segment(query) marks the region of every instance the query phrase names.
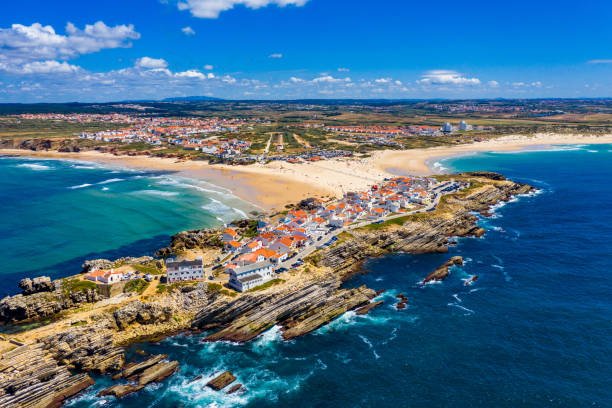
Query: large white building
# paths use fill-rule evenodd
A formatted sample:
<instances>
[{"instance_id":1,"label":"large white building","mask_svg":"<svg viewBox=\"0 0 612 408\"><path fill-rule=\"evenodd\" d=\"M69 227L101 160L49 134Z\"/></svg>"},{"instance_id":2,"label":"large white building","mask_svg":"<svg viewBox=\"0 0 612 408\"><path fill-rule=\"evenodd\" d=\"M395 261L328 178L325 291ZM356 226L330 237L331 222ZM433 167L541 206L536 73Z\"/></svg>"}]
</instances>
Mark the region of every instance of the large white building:
<instances>
[{"instance_id":1,"label":"large white building","mask_svg":"<svg viewBox=\"0 0 612 408\"><path fill-rule=\"evenodd\" d=\"M229 281L229 285L236 289L237 291L242 292L263 284L273 279L274 275L271 262L265 261L242 266L235 266L227 268L230 276Z\"/></svg>"},{"instance_id":2,"label":"large white building","mask_svg":"<svg viewBox=\"0 0 612 408\"><path fill-rule=\"evenodd\" d=\"M200 257L192 261L186 260L171 259L166 260L167 276L167 282L170 283L181 281L200 280L204 279L205 277L203 262L202 258Z\"/></svg>"},{"instance_id":3,"label":"large white building","mask_svg":"<svg viewBox=\"0 0 612 408\"><path fill-rule=\"evenodd\" d=\"M461 131L469 131L473 129L472 125L466 124L468 123L464 120L462 120L461 122L460 120L459 129Z\"/></svg>"},{"instance_id":4,"label":"large white building","mask_svg":"<svg viewBox=\"0 0 612 408\"><path fill-rule=\"evenodd\" d=\"M444 122L442 129L443 132L446 133L451 133L453 130L453 126L448 122Z\"/></svg>"}]
</instances>

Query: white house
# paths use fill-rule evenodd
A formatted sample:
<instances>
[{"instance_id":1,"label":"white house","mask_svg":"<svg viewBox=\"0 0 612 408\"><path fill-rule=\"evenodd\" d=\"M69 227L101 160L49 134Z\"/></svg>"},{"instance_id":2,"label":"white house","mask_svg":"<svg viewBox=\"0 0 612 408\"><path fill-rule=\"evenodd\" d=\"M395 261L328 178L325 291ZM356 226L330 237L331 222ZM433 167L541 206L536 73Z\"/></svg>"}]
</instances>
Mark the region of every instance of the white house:
<instances>
[{"instance_id":1,"label":"white house","mask_svg":"<svg viewBox=\"0 0 612 408\"><path fill-rule=\"evenodd\" d=\"M203 261L200 256L193 261L186 260L170 259L166 260L167 274L167 282L170 283L180 281L200 280L205 279Z\"/></svg>"},{"instance_id":2,"label":"white house","mask_svg":"<svg viewBox=\"0 0 612 408\"><path fill-rule=\"evenodd\" d=\"M120 272L115 272L113 268L109 271L105 270L96 270L92 272L85 275L84 278L95 282L99 282L107 284L111 284L119 282L123 279L124 275Z\"/></svg>"},{"instance_id":3,"label":"white house","mask_svg":"<svg viewBox=\"0 0 612 408\"><path fill-rule=\"evenodd\" d=\"M228 269L229 277L229 285L236 289L238 291L242 292L272 280L274 276L271 262L263 261L265 262L261 262L243 266L235 266Z\"/></svg>"}]
</instances>

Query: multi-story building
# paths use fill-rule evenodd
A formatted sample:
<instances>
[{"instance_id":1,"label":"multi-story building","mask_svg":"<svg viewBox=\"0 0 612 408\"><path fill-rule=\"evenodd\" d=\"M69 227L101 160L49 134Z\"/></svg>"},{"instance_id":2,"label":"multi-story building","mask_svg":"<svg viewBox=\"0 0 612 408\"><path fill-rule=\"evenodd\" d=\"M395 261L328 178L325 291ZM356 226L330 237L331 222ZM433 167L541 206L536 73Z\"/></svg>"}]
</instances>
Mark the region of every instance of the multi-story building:
<instances>
[{"instance_id":1,"label":"multi-story building","mask_svg":"<svg viewBox=\"0 0 612 408\"><path fill-rule=\"evenodd\" d=\"M229 285L238 291L242 292L263 284L273 279L274 275L271 262L265 261L242 266L232 265L227 268L230 277L229 280Z\"/></svg>"},{"instance_id":2,"label":"multi-story building","mask_svg":"<svg viewBox=\"0 0 612 408\"><path fill-rule=\"evenodd\" d=\"M167 276L167 282L170 283L181 281L199 280L203 280L205 276L203 261L201 257L199 257L192 261L186 260L171 259L166 260Z\"/></svg>"}]
</instances>

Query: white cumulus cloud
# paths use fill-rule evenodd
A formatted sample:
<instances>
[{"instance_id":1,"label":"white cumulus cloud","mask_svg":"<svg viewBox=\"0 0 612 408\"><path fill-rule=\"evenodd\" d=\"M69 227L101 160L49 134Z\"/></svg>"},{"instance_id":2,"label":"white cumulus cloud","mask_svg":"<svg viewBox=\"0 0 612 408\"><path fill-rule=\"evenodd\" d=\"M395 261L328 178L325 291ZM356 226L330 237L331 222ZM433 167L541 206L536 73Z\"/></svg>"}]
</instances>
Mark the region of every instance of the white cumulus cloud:
<instances>
[{"instance_id":1,"label":"white cumulus cloud","mask_svg":"<svg viewBox=\"0 0 612 408\"><path fill-rule=\"evenodd\" d=\"M344 78L345 79L337 78L329 75L325 75L313 79L312 82L315 83L332 83L345 82L349 82L352 80L348 77Z\"/></svg>"},{"instance_id":2,"label":"white cumulus cloud","mask_svg":"<svg viewBox=\"0 0 612 408\"><path fill-rule=\"evenodd\" d=\"M494 80L490 80L492 81L488 81L487 84L491 87L497 87L499 86L499 82L498 82Z\"/></svg>"},{"instance_id":3,"label":"white cumulus cloud","mask_svg":"<svg viewBox=\"0 0 612 408\"><path fill-rule=\"evenodd\" d=\"M102 20L92 24L87 24L82 30L69 22L65 27L66 34L59 34L52 26L35 23L30 25L14 24L9 28L0 28L0 69L15 72L28 72L36 70L49 70L49 72L66 72L73 69L71 65L53 61L75 58L81 55L97 52L104 49L121 48L126 48L132 45L130 41L140 38L140 34L135 31L133 25L127 25L107 26Z\"/></svg>"},{"instance_id":4,"label":"white cumulus cloud","mask_svg":"<svg viewBox=\"0 0 612 408\"><path fill-rule=\"evenodd\" d=\"M271 54L267 57L270 58L275 59L279 59L283 57L283 54L281 53L274 53L272 54Z\"/></svg>"},{"instance_id":5,"label":"white cumulus cloud","mask_svg":"<svg viewBox=\"0 0 612 408\"><path fill-rule=\"evenodd\" d=\"M205 64L207 65L204 65L204 69L207 70L212 70L214 68L213 65L209 64Z\"/></svg>"},{"instance_id":6,"label":"white cumulus cloud","mask_svg":"<svg viewBox=\"0 0 612 408\"><path fill-rule=\"evenodd\" d=\"M276 5L282 7L289 5L302 6L306 4L309 0L186 0L182 1L179 1L178 6L179 10L189 10L193 16L203 18L217 18L221 12L229 10L233 8L237 5L243 5L252 9L256 9L270 5Z\"/></svg>"},{"instance_id":7,"label":"white cumulus cloud","mask_svg":"<svg viewBox=\"0 0 612 408\"><path fill-rule=\"evenodd\" d=\"M63 62L52 60L47 60L45 61L36 61L24 64L20 71L21 73L26 74L38 74L61 73L70 73L78 71L80 67Z\"/></svg>"},{"instance_id":8,"label":"white cumulus cloud","mask_svg":"<svg viewBox=\"0 0 612 408\"><path fill-rule=\"evenodd\" d=\"M190 27L188 26L181 29L181 30L185 35L190 36L195 35L195 31Z\"/></svg>"},{"instance_id":9,"label":"white cumulus cloud","mask_svg":"<svg viewBox=\"0 0 612 408\"><path fill-rule=\"evenodd\" d=\"M179 72L174 74L175 77L180 78L190 78L205 79L206 77L204 74L197 70L186 70L188 71Z\"/></svg>"},{"instance_id":10,"label":"white cumulus cloud","mask_svg":"<svg viewBox=\"0 0 612 408\"><path fill-rule=\"evenodd\" d=\"M158 59L147 57L146 56L137 60L135 64L136 67L148 69L158 69L165 68L169 65L168 64L164 59Z\"/></svg>"},{"instance_id":11,"label":"white cumulus cloud","mask_svg":"<svg viewBox=\"0 0 612 408\"><path fill-rule=\"evenodd\" d=\"M449 70L433 70L425 73L420 80L417 80L417 83L423 85L479 85L481 81L477 78L468 78L455 71Z\"/></svg>"}]
</instances>

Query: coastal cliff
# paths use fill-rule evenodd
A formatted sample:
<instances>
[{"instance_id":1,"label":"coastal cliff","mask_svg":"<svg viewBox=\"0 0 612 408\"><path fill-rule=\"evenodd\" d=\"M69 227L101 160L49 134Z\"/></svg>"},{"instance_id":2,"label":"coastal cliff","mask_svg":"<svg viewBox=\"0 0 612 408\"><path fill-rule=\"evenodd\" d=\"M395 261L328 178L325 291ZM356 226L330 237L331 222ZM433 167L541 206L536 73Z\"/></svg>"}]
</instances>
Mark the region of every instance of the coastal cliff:
<instances>
[{"instance_id":1,"label":"coastal cliff","mask_svg":"<svg viewBox=\"0 0 612 408\"><path fill-rule=\"evenodd\" d=\"M289 340L313 331L351 309L366 313L380 302L372 303L377 294L367 287L343 288L342 284L360 269L361 263L371 257L399 251L415 253L447 251L449 236L483 236L484 230L478 226L478 213L486 214L493 205L533 190L531 186L510 181L498 174L480 172L448 176L469 183L469 188L443 196L435 211L409 215L379 224L373 224L341 234L334 245L317 251L309 256L305 267L285 274L271 286L240 294L202 282L196 284L167 286L165 290L125 300L112 306L80 290L82 303L92 303L92 309L84 312L56 306L53 296L60 293L65 298L66 292L61 289L48 290L49 285L41 284L42 292L5 298L0 303L0 315L7 322L53 316L63 310L67 316L43 328L26 331L20 335L28 344L19 348L22 357L29 353L33 359L40 352L54 368L58 381L39 383L58 401L91 383L83 372L116 373L126 366L125 346L138 341L155 340L181 331L206 332L203 341L249 341L274 326L279 326L283 339ZM165 255L189 248L215 245L212 230L195 230L176 234L169 247L160 251ZM18 401L39 397L26 387L20 388L9 385L16 382L33 381L31 372L25 369L11 372L11 379L6 387L0 380L0 396L11 394L11 406L25 406ZM115 387L108 391L112 396L138 390L139 383L129 387ZM159 371L170 374L178 367L165 362ZM104 259L84 264L85 270L105 264ZM68 374L66 368L76 370L78 374Z\"/></svg>"}]
</instances>

